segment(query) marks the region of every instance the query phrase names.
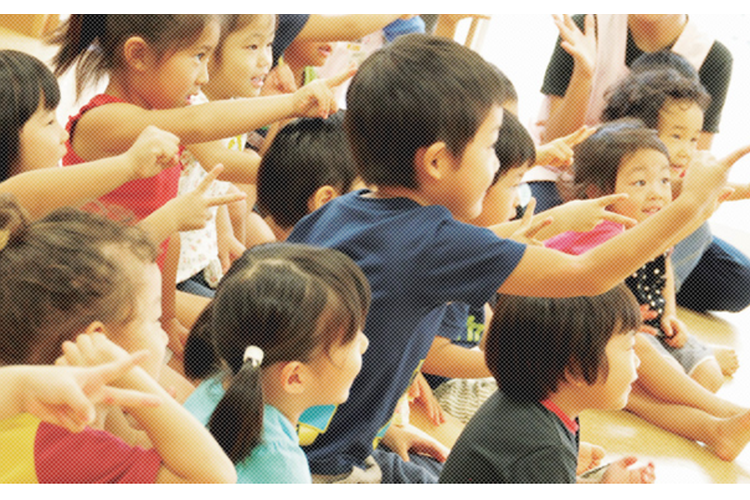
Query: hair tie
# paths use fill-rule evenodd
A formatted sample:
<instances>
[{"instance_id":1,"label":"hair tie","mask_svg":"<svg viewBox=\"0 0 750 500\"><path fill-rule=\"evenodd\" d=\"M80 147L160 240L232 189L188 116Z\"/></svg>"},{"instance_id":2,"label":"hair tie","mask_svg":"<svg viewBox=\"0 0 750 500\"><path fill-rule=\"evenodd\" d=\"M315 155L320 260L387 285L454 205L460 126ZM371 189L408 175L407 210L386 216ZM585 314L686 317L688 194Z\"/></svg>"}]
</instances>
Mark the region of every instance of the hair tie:
<instances>
[{"instance_id":1,"label":"hair tie","mask_svg":"<svg viewBox=\"0 0 750 500\"><path fill-rule=\"evenodd\" d=\"M247 362L250 361L253 367L257 367L261 365L263 360L264 354L261 348L253 345L247 347L244 354L243 358L243 362Z\"/></svg>"}]
</instances>

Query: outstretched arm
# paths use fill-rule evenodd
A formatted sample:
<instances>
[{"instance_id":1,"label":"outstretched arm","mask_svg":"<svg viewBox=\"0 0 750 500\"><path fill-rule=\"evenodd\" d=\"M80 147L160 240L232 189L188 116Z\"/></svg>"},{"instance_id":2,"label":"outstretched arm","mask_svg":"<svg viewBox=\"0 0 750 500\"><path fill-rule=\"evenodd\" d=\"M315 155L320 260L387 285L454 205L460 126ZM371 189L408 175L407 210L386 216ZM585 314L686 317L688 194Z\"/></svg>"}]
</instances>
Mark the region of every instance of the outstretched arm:
<instances>
[{"instance_id":1,"label":"outstretched arm","mask_svg":"<svg viewBox=\"0 0 750 500\"><path fill-rule=\"evenodd\" d=\"M339 41L356 40L381 29L399 18L406 19L411 18L415 14L359 14L337 15L333 16L316 14L311 14L303 29L297 35L296 40L333 41Z\"/></svg>"},{"instance_id":2,"label":"outstretched arm","mask_svg":"<svg viewBox=\"0 0 750 500\"><path fill-rule=\"evenodd\" d=\"M173 133L185 144L196 144L214 141L238 135L286 118L305 116L326 118L338 109L332 89L350 78L356 71L350 70L332 78L317 80L301 88L292 94L253 98L217 101L179 108L147 110L136 105L125 103L114 103L92 109L82 116L78 123L72 140L75 151L83 159L88 161L122 153L130 147L135 139L146 126L153 125Z\"/></svg>"},{"instance_id":3,"label":"outstretched arm","mask_svg":"<svg viewBox=\"0 0 750 500\"><path fill-rule=\"evenodd\" d=\"M123 154L65 168L52 168L28 171L12 177L0 184L0 192L8 192L14 194L20 203L29 213L32 219L37 219L62 206L81 206L114 190L123 184L136 179L155 176L164 169L174 166L178 159L178 138L170 133L149 125L139 134L134 144Z\"/></svg>"}]
</instances>

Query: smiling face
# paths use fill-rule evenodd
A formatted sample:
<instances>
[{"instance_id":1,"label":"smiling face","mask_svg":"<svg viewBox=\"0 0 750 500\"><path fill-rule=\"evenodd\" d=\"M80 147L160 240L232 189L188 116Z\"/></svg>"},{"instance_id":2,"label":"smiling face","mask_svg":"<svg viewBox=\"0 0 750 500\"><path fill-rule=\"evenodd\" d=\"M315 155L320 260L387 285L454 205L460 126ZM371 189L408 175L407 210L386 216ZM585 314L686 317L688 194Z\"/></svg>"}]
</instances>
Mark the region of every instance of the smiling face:
<instances>
[{"instance_id":1,"label":"smiling face","mask_svg":"<svg viewBox=\"0 0 750 500\"><path fill-rule=\"evenodd\" d=\"M272 44L275 32L275 23L273 15L256 15L252 22L238 30L227 35L221 48L221 53L212 58L209 64L211 78L209 83L205 86L205 93L212 99L228 99L236 97L254 97L259 95L266 76L271 68L272 58Z\"/></svg>"},{"instance_id":2,"label":"smiling face","mask_svg":"<svg viewBox=\"0 0 750 500\"><path fill-rule=\"evenodd\" d=\"M19 134L19 148L18 163L13 167L12 175L31 170L56 167L66 152L65 143L68 138L68 134L58 122L55 109L50 110L45 108L41 98L39 107L24 125Z\"/></svg>"},{"instance_id":3,"label":"smiling face","mask_svg":"<svg viewBox=\"0 0 750 500\"><path fill-rule=\"evenodd\" d=\"M317 67L323 66L333 51L333 45L327 42L309 41L295 41L284 51L284 59L288 64L292 64L298 67L312 66Z\"/></svg>"},{"instance_id":4,"label":"smiling face","mask_svg":"<svg viewBox=\"0 0 750 500\"><path fill-rule=\"evenodd\" d=\"M699 137L702 129L704 117L703 110L694 102L667 99L659 114L657 129L659 137L666 146L669 152L673 178L674 179L682 176L696 151Z\"/></svg>"},{"instance_id":5,"label":"smiling face","mask_svg":"<svg viewBox=\"0 0 750 500\"><path fill-rule=\"evenodd\" d=\"M672 198L669 161L663 153L650 149L642 149L624 158L618 172L615 187L615 193L628 193L628 198L620 201L613 205L613 211L641 222L666 206Z\"/></svg>"},{"instance_id":6,"label":"smiling face","mask_svg":"<svg viewBox=\"0 0 750 500\"><path fill-rule=\"evenodd\" d=\"M472 139L465 148L461 160L453 158L451 166L446 170L445 175L441 180L444 190L442 204L450 210L454 217L460 220L471 220L476 218L482 211L483 202L499 167L499 161L495 152L495 146L503 117L503 107L494 105Z\"/></svg>"},{"instance_id":7,"label":"smiling face","mask_svg":"<svg viewBox=\"0 0 750 500\"><path fill-rule=\"evenodd\" d=\"M201 89L209 80L207 66L209 58L218 41L220 30L218 21L213 20L207 23L200 35L193 44L183 49L168 53L160 57L152 53L145 63L145 73L147 77L145 84L140 93L145 105L151 109L170 109L189 105L191 97L197 95Z\"/></svg>"}]
</instances>

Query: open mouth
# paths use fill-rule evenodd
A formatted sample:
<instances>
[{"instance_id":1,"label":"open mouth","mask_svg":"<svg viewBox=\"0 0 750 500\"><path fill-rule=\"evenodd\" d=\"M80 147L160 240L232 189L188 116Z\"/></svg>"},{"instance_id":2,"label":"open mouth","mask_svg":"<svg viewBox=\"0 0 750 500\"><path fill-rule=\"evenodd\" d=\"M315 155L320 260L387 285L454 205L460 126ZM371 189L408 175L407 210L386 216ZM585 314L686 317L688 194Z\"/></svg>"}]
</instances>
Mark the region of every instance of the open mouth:
<instances>
[{"instance_id":1,"label":"open mouth","mask_svg":"<svg viewBox=\"0 0 750 500\"><path fill-rule=\"evenodd\" d=\"M251 80L251 84L255 87L257 88L261 88L264 84L266 75L264 74L252 78Z\"/></svg>"}]
</instances>

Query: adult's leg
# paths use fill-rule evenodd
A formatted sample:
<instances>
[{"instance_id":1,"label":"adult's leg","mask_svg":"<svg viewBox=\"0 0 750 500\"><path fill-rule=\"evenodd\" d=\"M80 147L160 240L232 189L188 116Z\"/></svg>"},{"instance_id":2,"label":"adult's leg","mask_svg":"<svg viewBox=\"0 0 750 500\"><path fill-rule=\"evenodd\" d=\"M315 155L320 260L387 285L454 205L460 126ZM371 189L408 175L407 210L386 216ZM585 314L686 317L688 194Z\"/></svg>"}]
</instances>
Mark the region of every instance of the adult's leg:
<instances>
[{"instance_id":1,"label":"adult's leg","mask_svg":"<svg viewBox=\"0 0 750 500\"><path fill-rule=\"evenodd\" d=\"M714 236L713 240L704 253L696 266L684 281L676 297L678 305L698 311L705 311L709 310L738 312L750 305L750 259L737 249L728 243Z\"/></svg>"},{"instance_id":2,"label":"adult's leg","mask_svg":"<svg viewBox=\"0 0 750 500\"><path fill-rule=\"evenodd\" d=\"M428 483L437 483L440 474L442 470L443 464L430 457L409 453L410 462L406 462L396 453L392 451L386 446L381 444L377 449L373 450L372 456L379 466L382 472L382 483L387 484L405 484Z\"/></svg>"}]
</instances>

